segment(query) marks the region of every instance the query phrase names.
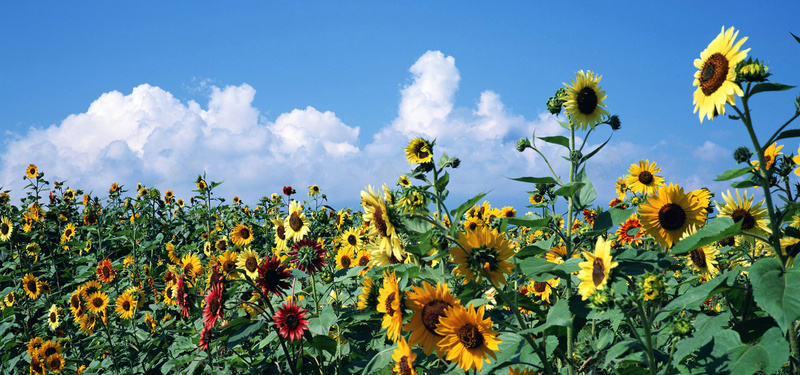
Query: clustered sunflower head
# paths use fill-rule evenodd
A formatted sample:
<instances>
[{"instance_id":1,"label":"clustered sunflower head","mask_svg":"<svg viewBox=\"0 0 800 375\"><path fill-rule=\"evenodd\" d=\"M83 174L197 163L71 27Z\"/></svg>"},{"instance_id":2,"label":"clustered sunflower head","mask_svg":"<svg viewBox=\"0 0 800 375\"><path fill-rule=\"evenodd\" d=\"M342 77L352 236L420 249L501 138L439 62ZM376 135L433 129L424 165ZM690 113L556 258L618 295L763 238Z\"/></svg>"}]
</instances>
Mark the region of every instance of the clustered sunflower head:
<instances>
[{"instance_id":1,"label":"clustered sunflower head","mask_svg":"<svg viewBox=\"0 0 800 375\"><path fill-rule=\"evenodd\" d=\"M734 43L738 33L732 26L726 31L723 27L721 32L700 55L699 59L694 59L694 66L698 69L695 73L693 85L698 87L694 94L694 113L699 113L701 124L704 118L711 120L716 116L725 114L725 103L735 105L735 95L742 96L745 94L737 83L736 67L747 55L748 50L738 50L747 39L745 37Z\"/></svg>"},{"instance_id":2,"label":"clustered sunflower head","mask_svg":"<svg viewBox=\"0 0 800 375\"><path fill-rule=\"evenodd\" d=\"M645 301L652 301L657 299L662 296L662 293L665 287L665 283L660 275L651 273L645 273L640 279L639 286Z\"/></svg>"},{"instance_id":3,"label":"clustered sunflower head","mask_svg":"<svg viewBox=\"0 0 800 375\"><path fill-rule=\"evenodd\" d=\"M568 85L564 82L567 91L564 103L563 104L573 126L580 126L582 130L586 130L589 125L593 130L596 124L603 122L603 116L608 116L609 112L605 108L604 100L606 99L606 95L599 84L602 77L590 71L580 71L576 73L576 78L571 81L572 85Z\"/></svg>"},{"instance_id":4,"label":"clustered sunflower head","mask_svg":"<svg viewBox=\"0 0 800 375\"><path fill-rule=\"evenodd\" d=\"M431 162L433 157L433 142L430 142L422 138L416 138L411 140L405 150L407 160L409 164L422 164Z\"/></svg>"},{"instance_id":5,"label":"clustered sunflower head","mask_svg":"<svg viewBox=\"0 0 800 375\"><path fill-rule=\"evenodd\" d=\"M424 281L422 287L412 286L413 291L406 292L405 306L414 312L410 321L403 329L411 332L410 345L421 345L426 355L432 354L435 350L437 355L441 357L447 354L438 347L443 336L436 333L440 319L444 317L447 310L460 304L460 300L456 299L450 292L447 284L437 283L435 288L429 283Z\"/></svg>"},{"instance_id":6,"label":"clustered sunflower head","mask_svg":"<svg viewBox=\"0 0 800 375\"><path fill-rule=\"evenodd\" d=\"M313 239L304 239L292 245L292 249L289 254L292 258L295 267L309 274L313 274L321 270L326 265L326 259L325 252L320 243Z\"/></svg>"}]
</instances>

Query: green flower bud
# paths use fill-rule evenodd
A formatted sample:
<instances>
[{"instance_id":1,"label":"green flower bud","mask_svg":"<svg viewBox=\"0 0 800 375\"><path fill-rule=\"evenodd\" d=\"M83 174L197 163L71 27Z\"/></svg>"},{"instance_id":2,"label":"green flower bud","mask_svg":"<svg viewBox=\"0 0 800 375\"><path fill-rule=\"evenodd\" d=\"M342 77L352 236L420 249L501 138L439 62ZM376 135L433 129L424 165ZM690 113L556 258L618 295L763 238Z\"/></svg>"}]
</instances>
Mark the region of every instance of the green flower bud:
<instances>
[{"instance_id":1,"label":"green flower bud","mask_svg":"<svg viewBox=\"0 0 800 375\"><path fill-rule=\"evenodd\" d=\"M665 285L663 281L659 275L647 273L640 279L640 287L645 301L650 301L658 299L662 295Z\"/></svg>"},{"instance_id":2,"label":"green flower bud","mask_svg":"<svg viewBox=\"0 0 800 375\"><path fill-rule=\"evenodd\" d=\"M559 88L552 97L549 98L546 104L548 110L551 114L556 115L560 114L563 105L566 99L567 92L565 88Z\"/></svg>"},{"instance_id":3,"label":"green flower bud","mask_svg":"<svg viewBox=\"0 0 800 375\"><path fill-rule=\"evenodd\" d=\"M601 289L597 289L591 296L590 307L599 310L604 310L608 309L613 308L613 303L614 299L609 288L603 288Z\"/></svg>"},{"instance_id":4,"label":"green flower bud","mask_svg":"<svg viewBox=\"0 0 800 375\"><path fill-rule=\"evenodd\" d=\"M612 130L619 130L621 127L621 123L619 119L618 115L612 115L607 121L607 123L611 126Z\"/></svg>"},{"instance_id":5,"label":"green flower bud","mask_svg":"<svg viewBox=\"0 0 800 375\"><path fill-rule=\"evenodd\" d=\"M747 147L743 146L738 148L734 151L733 157L734 159L737 163L749 163L750 160L752 156L752 152Z\"/></svg>"},{"instance_id":6,"label":"green flower bud","mask_svg":"<svg viewBox=\"0 0 800 375\"><path fill-rule=\"evenodd\" d=\"M780 177L786 178L790 175L795 168L795 164L792 159L787 155L783 155L779 164L779 167L777 172Z\"/></svg>"},{"instance_id":7,"label":"green flower bud","mask_svg":"<svg viewBox=\"0 0 800 375\"><path fill-rule=\"evenodd\" d=\"M767 65L757 59L753 59L751 57L746 60L739 62L736 67L736 82L764 82L771 74Z\"/></svg>"},{"instance_id":8,"label":"green flower bud","mask_svg":"<svg viewBox=\"0 0 800 375\"><path fill-rule=\"evenodd\" d=\"M527 148L532 146L530 142L527 138L520 138L517 142L516 147L517 151L522 152Z\"/></svg>"},{"instance_id":9,"label":"green flower bud","mask_svg":"<svg viewBox=\"0 0 800 375\"><path fill-rule=\"evenodd\" d=\"M572 150L570 154L570 160L574 162L579 162L581 159L583 155L582 154L579 150Z\"/></svg>"},{"instance_id":10,"label":"green flower bud","mask_svg":"<svg viewBox=\"0 0 800 375\"><path fill-rule=\"evenodd\" d=\"M322 271L320 275L322 281L326 283L331 283L333 280L333 274L330 272L326 270L327 271Z\"/></svg>"},{"instance_id":11,"label":"green flower bud","mask_svg":"<svg viewBox=\"0 0 800 375\"><path fill-rule=\"evenodd\" d=\"M671 325L672 330L672 334L677 337L685 337L691 335L693 328L689 319L684 317L679 317L673 321Z\"/></svg>"}]
</instances>

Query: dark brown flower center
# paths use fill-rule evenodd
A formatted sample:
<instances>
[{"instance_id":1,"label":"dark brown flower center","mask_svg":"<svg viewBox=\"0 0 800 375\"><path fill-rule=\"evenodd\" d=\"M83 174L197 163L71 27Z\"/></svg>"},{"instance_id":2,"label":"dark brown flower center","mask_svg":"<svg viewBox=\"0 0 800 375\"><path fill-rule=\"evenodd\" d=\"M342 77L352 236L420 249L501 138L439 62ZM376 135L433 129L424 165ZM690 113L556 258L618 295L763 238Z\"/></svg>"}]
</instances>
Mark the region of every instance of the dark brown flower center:
<instances>
[{"instance_id":1,"label":"dark brown flower center","mask_svg":"<svg viewBox=\"0 0 800 375\"><path fill-rule=\"evenodd\" d=\"M126 312L131 310L131 305L129 301L127 300L123 302L122 307L123 310L126 311Z\"/></svg>"},{"instance_id":2,"label":"dark brown flower center","mask_svg":"<svg viewBox=\"0 0 800 375\"><path fill-rule=\"evenodd\" d=\"M533 288L536 293L544 293L546 290L548 285L546 282L534 281ZM602 263L601 266L602 268Z\"/></svg>"},{"instance_id":3,"label":"dark brown flower center","mask_svg":"<svg viewBox=\"0 0 800 375\"><path fill-rule=\"evenodd\" d=\"M56 323L58 319L58 317L56 313L54 312L50 312L49 317L49 321L52 323Z\"/></svg>"},{"instance_id":4,"label":"dark brown flower center","mask_svg":"<svg viewBox=\"0 0 800 375\"><path fill-rule=\"evenodd\" d=\"M303 226L303 222L299 215L297 211L291 213L289 220L289 224L291 229L295 232L297 232L301 230Z\"/></svg>"},{"instance_id":5,"label":"dark brown flower center","mask_svg":"<svg viewBox=\"0 0 800 375\"><path fill-rule=\"evenodd\" d=\"M277 227L276 232L277 235L280 240L284 240L286 239L285 232L285 228L283 224L282 224Z\"/></svg>"},{"instance_id":6,"label":"dark brown flower center","mask_svg":"<svg viewBox=\"0 0 800 375\"><path fill-rule=\"evenodd\" d=\"M707 268L707 264L705 251L701 248L690 251L690 258L694 265L699 268L703 269Z\"/></svg>"},{"instance_id":7,"label":"dark brown flower center","mask_svg":"<svg viewBox=\"0 0 800 375\"><path fill-rule=\"evenodd\" d=\"M399 372L397 372L401 375L408 375L412 374L412 370L408 362L408 357L403 355L398 363Z\"/></svg>"},{"instance_id":8,"label":"dark brown flower center","mask_svg":"<svg viewBox=\"0 0 800 375\"><path fill-rule=\"evenodd\" d=\"M709 96L718 90L726 80L729 68L728 61L721 53L715 53L707 59L699 77L700 87L703 93L707 96Z\"/></svg>"},{"instance_id":9,"label":"dark brown flower center","mask_svg":"<svg viewBox=\"0 0 800 375\"><path fill-rule=\"evenodd\" d=\"M10 228L8 224L4 223L3 222L0 226L0 233L2 233L2 235L6 235L10 232Z\"/></svg>"},{"instance_id":10,"label":"dark brown flower center","mask_svg":"<svg viewBox=\"0 0 800 375\"><path fill-rule=\"evenodd\" d=\"M738 208L731 213L731 218L736 222L742 221L741 230L749 230L755 227L756 223L755 219L749 211L741 208Z\"/></svg>"},{"instance_id":11,"label":"dark brown flower center","mask_svg":"<svg viewBox=\"0 0 800 375\"><path fill-rule=\"evenodd\" d=\"M595 90L589 87L583 87L577 95L576 100L578 107L579 111L584 114L588 115L593 113L597 107L598 101L597 92L596 94Z\"/></svg>"},{"instance_id":12,"label":"dark brown flower center","mask_svg":"<svg viewBox=\"0 0 800 375\"><path fill-rule=\"evenodd\" d=\"M346 255L341 257L341 263L344 268L346 268L350 267L351 263L351 258L348 256Z\"/></svg>"},{"instance_id":13,"label":"dark brown flower center","mask_svg":"<svg viewBox=\"0 0 800 375\"><path fill-rule=\"evenodd\" d=\"M102 271L102 273L105 279L108 279L110 276L110 270L107 266L103 266Z\"/></svg>"},{"instance_id":14,"label":"dark brown flower center","mask_svg":"<svg viewBox=\"0 0 800 375\"><path fill-rule=\"evenodd\" d=\"M246 240L250 238L251 234L249 229L247 228L241 228L239 231L239 237L240 237L244 240Z\"/></svg>"},{"instance_id":15,"label":"dark brown flower center","mask_svg":"<svg viewBox=\"0 0 800 375\"><path fill-rule=\"evenodd\" d=\"M57 353L57 349L53 346L48 346L45 350L43 354L44 357L49 357L49 356Z\"/></svg>"},{"instance_id":16,"label":"dark brown flower center","mask_svg":"<svg viewBox=\"0 0 800 375\"><path fill-rule=\"evenodd\" d=\"M245 264L245 268L250 272L255 272L257 268L257 260L253 257L252 256L247 258Z\"/></svg>"},{"instance_id":17,"label":"dark brown flower center","mask_svg":"<svg viewBox=\"0 0 800 375\"><path fill-rule=\"evenodd\" d=\"M27 288L31 293L36 294L38 287L37 289L37 284L36 280L31 279L26 283L27 287Z\"/></svg>"},{"instance_id":18,"label":"dark brown flower center","mask_svg":"<svg viewBox=\"0 0 800 375\"><path fill-rule=\"evenodd\" d=\"M102 307L104 302L102 298L98 297L96 297L92 299L92 305L96 308L98 309Z\"/></svg>"},{"instance_id":19,"label":"dark brown flower center","mask_svg":"<svg viewBox=\"0 0 800 375\"><path fill-rule=\"evenodd\" d=\"M648 185L652 183L654 179L653 178L652 174L648 171L641 171L638 177L639 182L640 182L645 185Z\"/></svg>"},{"instance_id":20,"label":"dark brown flower center","mask_svg":"<svg viewBox=\"0 0 800 375\"><path fill-rule=\"evenodd\" d=\"M720 240L719 241L718 243L720 247L731 246L733 246L735 243L735 239L732 235L731 237L727 237Z\"/></svg>"},{"instance_id":21,"label":"dark brown flower center","mask_svg":"<svg viewBox=\"0 0 800 375\"><path fill-rule=\"evenodd\" d=\"M76 295L72 295L70 299L70 306L74 309L78 309L80 306L80 300L78 296Z\"/></svg>"},{"instance_id":22,"label":"dark brown flower center","mask_svg":"<svg viewBox=\"0 0 800 375\"><path fill-rule=\"evenodd\" d=\"M299 319L296 314L292 313L288 313L284 319L284 324L289 330L293 330L297 328L299 325Z\"/></svg>"},{"instance_id":23,"label":"dark brown flower center","mask_svg":"<svg viewBox=\"0 0 800 375\"><path fill-rule=\"evenodd\" d=\"M540 194L534 194L533 198L535 203L541 203L543 199L543 196Z\"/></svg>"},{"instance_id":24,"label":"dark brown flower center","mask_svg":"<svg viewBox=\"0 0 800 375\"><path fill-rule=\"evenodd\" d=\"M367 266L369 262L369 260L366 256L362 256L359 258L358 265L361 266Z\"/></svg>"},{"instance_id":25,"label":"dark brown flower center","mask_svg":"<svg viewBox=\"0 0 800 375\"><path fill-rule=\"evenodd\" d=\"M184 267L184 274L185 274L190 277L193 275L193 265L190 263Z\"/></svg>"},{"instance_id":26,"label":"dark brown flower center","mask_svg":"<svg viewBox=\"0 0 800 375\"><path fill-rule=\"evenodd\" d=\"M225 260L225 261L223 264L223 268L224 272L229 273L235 268L235 264L233 261L229 260Z\"/></svg>"},{"instance_id":27,"label":"dark brown flower center","mask_svg":"<svg viewBox=\"0 0 800 375\"><path fill-rule=\"evenodd\" d=\"M599 286L603 282L605 278L605 267L602 259L595 257L593 263L592 276L592 280L595 286Z\"/></svg>"},{"instance_id":28,"label":"dark brown flower center","mask_svg":"<svg viewBox=\"0 0 800 375\"><path fill-rule=\"evenodd\" d=\"M667 230L675 230L681 228L686 221L686 214L684 210L679 204L669 203L663 206L659 209L658 216L659 222L662 227Z\"/></svg>"},{"instance_id":29,"label":"dark brown flower center","mask_svg":"<svg viewBox=\"0 0 800 375\"><path fill-rule=\"evenodd\" d=\"M389 316L393 316L395 312L394 308L392 307L392 303L396 298L397 297L395 292L391 292L387 297L385 301L384 306L386 310L386 312Z\"/></svg>"},{"instance_id":30,"label":"dark brown flower center","mask_svg":"<svg viewBox=\"0 0 800 375\"><path fill-rule=\"evenodd\" d=\"M384 221L382 208L381 209L380 205L374 207L375 209L373 214L373 218L372 223L374 227L378 232L381 236L386 237L388 236L388 227L386 222Z\"/></svg>"},{"instance_id":31,"label":"dark brown flower center","mask_svg":"<svg viewBox=\"0 0 800 375\"><path fill-rule=\"evenodd\" d=\"M356 236L354 234L350 234L347 238L347 243L352 246L356 246L358 242L356 241L358 240Z\"/></svg>"},{"instance_id":32,"label":"dark brown flower center","mask_svg":"<svg viewBox=\"0 0 800 375\"><path fill-rule=\"evenodd\" d=\"M468 224L468 230L469 230L473 231L477 229L478 225L478 223L473 221Z\"/></svg>"},{"instance_id":33,"label":"dark brown flower center","mask_svg":"<svg viewBox=\"0 0 800 375\"><path fill-rule=\"evenodd\" d=\"M466 323L458 329L457 335L461 343L468 349L475 349L481 347L484 343L484 338L478 327L470 323Z\"/></svg>"},{"instance_id":34,"label":"dark brown flower center","mask_svg":"<svg viewBox=\"0 0 800 375\"><path fill-rule=\"evenodd\" d=\"M425 327L430 333L440 337L435 331L438 325L440 318L445 316L445 310L450 307L452 307L451 304L441 300L434 300L427 303L423 308L421 312L422 322Z\"/></svg>"}]
</instances>

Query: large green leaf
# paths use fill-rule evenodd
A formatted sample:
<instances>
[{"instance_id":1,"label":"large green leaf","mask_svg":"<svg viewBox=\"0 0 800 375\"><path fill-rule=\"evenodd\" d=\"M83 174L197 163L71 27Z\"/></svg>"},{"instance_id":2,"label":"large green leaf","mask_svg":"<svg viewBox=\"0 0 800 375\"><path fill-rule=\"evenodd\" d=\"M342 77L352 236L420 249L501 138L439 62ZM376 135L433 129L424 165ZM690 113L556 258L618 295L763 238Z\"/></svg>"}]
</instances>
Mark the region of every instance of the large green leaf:
<instances>
[{"instance_id":1,"label":"large green leaf","mask_svg":"<svg viewBox=\"0 0 800 375\"><path fill-rule=\"evenodd\" d=\"M721 274L705 283L696 287L690 287L687 291L676 298L667 305L664 309L658 312L676 312L679 310L695 310L699 309L701 303L707 300L711 296L720 292L725 289L724 284L732 284L739 273L737 269ZM666 315L661 315L662 319Z\"/></svg>"},{"instance_id":2,"label":"large green leaf","mask_svg":"<svg viewBox=\"0 0 800 375\"><path fill-rule=\"evenodd\" d=\"M793 322L800 318L800 270L792 268L785 271L779 260L772 258L765 258L757 261L751 266L749 274L753 288L753 295L755 302L775 319L781 329L785 333Z\"/></svg>"},{"instance_id":3,"label":"large green leaf","mask_svg":"<svg viewBox=\"0 0 800 375\"><path fill-rule=\"evenodd\" d=\"M750 375L760 371L767 373L772 373L778 370L789 360L789 346L777 326L767 331L758 343L753 345L742 343L738 334L731 330L723 330L714 335L714 350L711 354L717 356L718 369L724 372L734 375Z\"/></svg>"},{"instance_id":4,"label":"large green leaf","mask_svg":"<svg viewBox=\"0 0 800 375\"><path fill-rule=\"evenodd\" d=\"M535 229L540 228L545 226L549 223L550 219L546 218L537 217L531 214L520 217L514 218L508 218L507 221L508 224Z\"/></svg>"},{"instance_id":5,"label":"large green leaf","mask_svg":"<svg viewBox=\"0 0 800 375\"><path fill-rule=\"evenodd\" d=\"M613 208L599 214L595 220L593 228L594 231L605 231L627 220L631 216L634 211L633 209L625 210Z\"/></svg>"},{"instance_id":6,"label":"large green leaf","mask_svg":"<svg viewBox=\"0 0 800 375\"><path fill-rule=\"evenodd\" d=\"M742 221L734 222L730 217L717 217L694 234L680 241L672 248L671 253L674 255L682 255L690 251L705 245L710 244L724 238L730 237L739 234Z\"/></svg>"},{"instance_id":7,"label":"large green leaf","mask_svg":"<svg viewBox=\"0 0 800 375\"><path fill-rule=\"evenodd\" d=\"M571 182L564 185L555 191L554 194L561 196L567 197L567 198L572 196L578 191L579 191L584 184L580 182Z\"/></svg>"},{"instance_id":8,"label":"large green leaf","mask_svg":"<svg viewBox=\"0 0 800 375\"><path fill-rule=\"evenodd\" d=\"M753 170L752 166L748 167L730 169L724 172L717 177L714 181L726 181L734 178L739 177Z\"/></svg>"},{"instance_id":9,"label":"large green leaf","mask_svg":"<svg viewBox=\"0 0 800 375\"><path fill-rule=\"evenodd\" d=\"M754 86L750 92L750 96L760 92L775 91L783 91L796 87L772 82L763 82L765 83L760 83Z\"/></svg>"},{"instance_id":10,"label":"large green leaf","mask_svg":"<svg viewBox=\"0 0 800 375\"><path fill-rule=\"evenodd\" d=\"M569 139L563 136L548 136L544 137L537 137L540 139L546 142L563 146L569 149Z\"/></svg>"},{"instance_id":11,"label":"large green leaf","mask_svg":"<svg viewBox=\"0 0 800 375\"><path fill-rule=\"evenodd\" d=\"M693 325L694 331L691 336L678 342L674 354L673 361L673 365L677 365L685 358L693 353L701 347L711 342L715 333L720 331L724 327L728 325L731 317L730 312L725 312L716 316L702 314L698 315Z\"/></svg>"}]
</instances>

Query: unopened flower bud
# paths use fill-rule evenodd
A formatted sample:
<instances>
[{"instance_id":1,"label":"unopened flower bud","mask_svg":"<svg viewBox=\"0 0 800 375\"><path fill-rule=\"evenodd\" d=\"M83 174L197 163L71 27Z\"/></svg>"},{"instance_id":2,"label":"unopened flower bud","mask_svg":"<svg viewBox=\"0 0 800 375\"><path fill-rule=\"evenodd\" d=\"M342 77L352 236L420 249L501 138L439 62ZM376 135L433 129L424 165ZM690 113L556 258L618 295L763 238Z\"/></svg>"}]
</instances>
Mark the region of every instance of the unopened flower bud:
<instances>
[{"instance_id":1,"label":"unopened flower bud","mask_svg":"<svg viewBox=\"0 0 800 375\"><path fill-rule=\"evenodd\" d=\"M527 148L532 146L531 145L530 141L526 138L520 138L517 142L516 147L517 151L522 152Z\"/></svg>"},{"instance_id":2,"label":"unopened flower bud","mask_svg":"<svg viewBox=\"0 0 800 375\"><path fill-rule=\"evenodd\" d=\"M737 163L749 163L750 158L752 157L752 153L747 147L743 146L738 148L734 151L733 157L734 159Z\"/></svg>"},{"instance_id":3,"label":"unopened flower bud","mask_svg":"<svg viewBox=\"0 0 800 375\"><path fill-rule=\"evenodd\" d=\"M549 98L546 104L548 111L552 114L557 115L561 112L563 104L564 104L567 93L565 88L559 88L553 96Z\"/></svg>"},{"instance_id":4,"label":"unopened flower bud","mask_svg":"<svg viewBox=\"0 0 800 375\"><path fill-rule=\"evenodd\" d=\"M765 81L767 77L771 75L769 72L769 67L765 64L757 59L749 58L738 63L736 67L736 82L761 82Z\"/></svg>"},{"instance_id":5,"label":"unopened flower bud","mask_svg":"<svg viewBox=\"0 0 800 375\"><path fill-rule=\"evenodd\" d=\"M611 126L612 130L619 130L621 127L621 123L619 119L618 115L612 115L607 121L607 123Z\"/></svg>"}]
</instances>

